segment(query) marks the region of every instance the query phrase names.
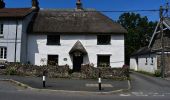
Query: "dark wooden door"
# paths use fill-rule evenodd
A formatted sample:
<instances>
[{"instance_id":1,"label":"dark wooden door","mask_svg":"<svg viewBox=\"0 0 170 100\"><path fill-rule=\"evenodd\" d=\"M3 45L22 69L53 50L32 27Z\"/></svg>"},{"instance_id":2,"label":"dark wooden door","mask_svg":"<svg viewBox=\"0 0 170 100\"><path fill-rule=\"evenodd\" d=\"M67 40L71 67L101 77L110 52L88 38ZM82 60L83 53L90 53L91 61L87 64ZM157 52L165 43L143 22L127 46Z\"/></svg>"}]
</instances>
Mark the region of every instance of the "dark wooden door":
<instances>
[{"instance_id":1,"label":"dark wooden door","mask_svg":"<svg viewBox=\"0 0 170 100\"><path fill-rule=\"evenodd\" d=\"M78 72L81 71L81 64L83 64L83 56L82 55L80 56L73 56L73 70L74 72Z\"/></svg>"}]
</instances>

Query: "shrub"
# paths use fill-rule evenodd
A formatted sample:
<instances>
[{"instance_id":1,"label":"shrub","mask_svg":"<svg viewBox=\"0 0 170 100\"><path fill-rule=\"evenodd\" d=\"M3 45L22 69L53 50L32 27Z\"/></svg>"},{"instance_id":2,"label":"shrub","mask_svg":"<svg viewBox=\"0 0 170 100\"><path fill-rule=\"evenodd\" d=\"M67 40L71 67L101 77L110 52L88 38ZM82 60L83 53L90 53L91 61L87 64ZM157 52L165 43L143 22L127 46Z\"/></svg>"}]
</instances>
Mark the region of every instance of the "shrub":
<instances>
[{"instance_id":1,"label":"shrub","mask_svg":"<svg viewBox=\"0 0 170 100\"><path fill-rule=\"evenodd\" d=\"M155 76L158 77L162 76L161 75L161 70L156 70L155 72Z\"/></svg>"},{"instance_id":2,"label":"shrub","mask_svg":"<svg viewBox=\"0 0 170 100\"><path fill-rule=\"evenodd\" d=\"M15 67L8 67L6 70L6 74L9 75L17 75L17 71Z\"/></svg>"}]
</instances>

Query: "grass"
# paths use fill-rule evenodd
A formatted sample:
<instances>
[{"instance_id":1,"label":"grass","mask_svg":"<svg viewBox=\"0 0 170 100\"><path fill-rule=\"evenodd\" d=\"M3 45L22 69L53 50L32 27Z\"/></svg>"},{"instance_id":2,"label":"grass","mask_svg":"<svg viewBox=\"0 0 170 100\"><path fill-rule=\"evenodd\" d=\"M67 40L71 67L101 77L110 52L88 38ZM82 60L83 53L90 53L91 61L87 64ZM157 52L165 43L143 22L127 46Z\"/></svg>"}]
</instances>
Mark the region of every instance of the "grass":
<instances>
[{"instance_id":1,"label":"grass","mask_svg":"<svg viewBox=\"0 0 170 100\"><path fill-rule=\"evenodd\" d=\"M136 71L136 72L147 75L154 77L156 77L156 75L152 73L143 71Z\"/></svg>"}]
</instances>

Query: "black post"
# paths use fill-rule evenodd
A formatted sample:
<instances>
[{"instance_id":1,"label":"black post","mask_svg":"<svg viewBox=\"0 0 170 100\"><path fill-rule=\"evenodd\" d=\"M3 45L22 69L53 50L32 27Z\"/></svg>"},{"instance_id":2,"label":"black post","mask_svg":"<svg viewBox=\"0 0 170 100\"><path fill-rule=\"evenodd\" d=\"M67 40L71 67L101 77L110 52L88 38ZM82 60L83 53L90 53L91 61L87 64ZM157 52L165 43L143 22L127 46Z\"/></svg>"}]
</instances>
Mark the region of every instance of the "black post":
<instances>
[{"instance_id":1,"label":"black post","mask_svg":"<svg viewBox=\"0 0 170 100\"><path fill-rule=\"evenodd\" d=\"M162 6L160 6L160 26L161 40L161 74L163 79L165 76L165 57L164 50L165 52L164 48L165 50L164 43L164 38L163 25L163 10L164 10Z\"/></svg>"},{"instance_id":2,"label":"black post","mask_svg":"<svg viewBox=\"0 0 170 100\"><path fill-rule=\"evenodd\" d=\"M101 88L101 74L99 70L99 78L98 78L99 90L103 90Z\"/></svg>"},{"instance_id":3,"label":"black post","mask_svg":"<svg viewBox=\"0 0 170 100\"><path fill-rule=\"evenodd\" d=\"M46 75L46 71L43 71L43 88L47 87L46 86L46 78L45 80Z\"/></svg>"}]
</instances>

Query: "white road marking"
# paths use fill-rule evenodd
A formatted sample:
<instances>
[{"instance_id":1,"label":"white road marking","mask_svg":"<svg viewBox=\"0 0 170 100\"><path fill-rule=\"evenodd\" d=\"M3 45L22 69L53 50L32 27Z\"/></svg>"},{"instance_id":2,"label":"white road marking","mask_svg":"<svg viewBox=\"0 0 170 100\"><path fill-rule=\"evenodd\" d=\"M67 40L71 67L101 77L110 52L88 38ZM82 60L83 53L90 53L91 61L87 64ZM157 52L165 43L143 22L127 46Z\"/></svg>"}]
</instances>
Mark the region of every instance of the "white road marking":
<instances>
[{"instance_id":1,"label":"white road marking","mask_svg":"<svg viewBox=\"0 0 170 100\"><path fill-rule=\"evenodd\" d=\"M132 96L129 94L120 94L120 96Z\"/></svg>"},{"instance_id":2,"label":"white road marking","mask_svg":"<svg viewBox=\"0 0 170 100\"><path fill-rule=\"evenodd\" d=\"M96 84L86 84L86 87L98 87L100 85ZM110 84L101 84L102 87L114 87Z\"/></svg>"}]
</instances>

